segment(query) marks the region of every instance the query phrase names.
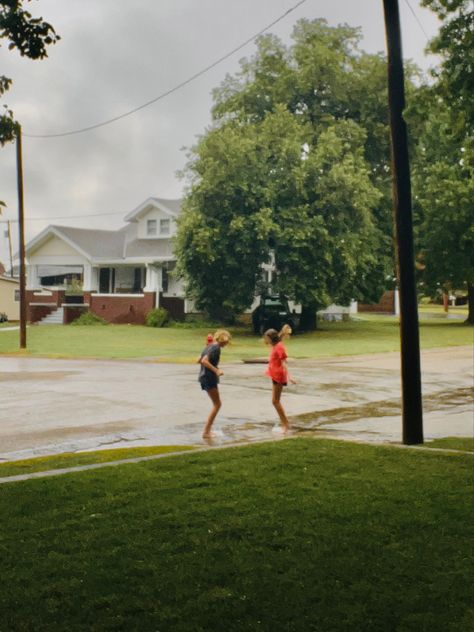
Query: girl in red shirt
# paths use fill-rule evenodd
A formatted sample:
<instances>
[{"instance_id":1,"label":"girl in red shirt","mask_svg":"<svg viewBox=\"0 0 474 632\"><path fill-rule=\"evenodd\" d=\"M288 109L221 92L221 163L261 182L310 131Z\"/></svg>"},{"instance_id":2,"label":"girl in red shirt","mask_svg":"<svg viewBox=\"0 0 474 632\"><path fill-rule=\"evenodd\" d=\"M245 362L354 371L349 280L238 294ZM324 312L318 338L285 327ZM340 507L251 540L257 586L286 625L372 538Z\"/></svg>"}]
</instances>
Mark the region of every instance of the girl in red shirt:
<instances>
[{"instance_id":1,"label":"girl in red shirt","mask_svg":"<svg viewBox=\"0 0 474 632\"><path fill-rule=\"evenodd\" d=\"M272 403L276 410L279 416L282 431L286 433L289 429L290 425L280 400L283 387L287 385L288 381L296 385L296 382L289 376L286 364L287 356L285 348L281 340L280 334L274 329L269 329L264 334L264 342L271 346L268 369L266 373L272 380Z\"/></svg>"}]
</instances>

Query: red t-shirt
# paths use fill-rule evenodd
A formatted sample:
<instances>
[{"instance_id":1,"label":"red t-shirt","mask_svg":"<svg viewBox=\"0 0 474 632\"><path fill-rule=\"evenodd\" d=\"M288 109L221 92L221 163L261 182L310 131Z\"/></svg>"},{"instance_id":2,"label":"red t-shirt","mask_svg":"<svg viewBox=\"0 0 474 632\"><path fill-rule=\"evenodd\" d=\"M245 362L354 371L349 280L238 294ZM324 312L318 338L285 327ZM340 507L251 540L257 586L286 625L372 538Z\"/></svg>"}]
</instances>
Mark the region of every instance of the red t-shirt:
<instances>
[{"instance_id":1,"label":"red t-shirt","mask_svg":"<svg viewBox=\"0 0 474 632\"><path fill-rule=\"evenodd\" d=\"M266 373L272 380L283 385L288 382L288 377L287 372L282 363L288 357L284 346L282 342L279 342L272 347L269 358L269 364Z\"/></svg>"}]
</instances>

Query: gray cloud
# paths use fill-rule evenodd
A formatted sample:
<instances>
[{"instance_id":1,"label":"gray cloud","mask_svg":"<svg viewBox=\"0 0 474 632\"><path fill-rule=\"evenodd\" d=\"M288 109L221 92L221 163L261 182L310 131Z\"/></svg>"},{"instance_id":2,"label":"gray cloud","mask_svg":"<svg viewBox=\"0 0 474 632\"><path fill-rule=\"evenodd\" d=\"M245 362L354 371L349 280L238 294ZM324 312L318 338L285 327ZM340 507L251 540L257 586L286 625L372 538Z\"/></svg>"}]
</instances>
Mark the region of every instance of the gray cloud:
<instances>
[{"instance_id":1,"label":"gray cloud","mask_svg":"<svg viewBox=\"0 0 474 632\"><path fill-rule=\"evenodd\" d=\"M2 74L13 77L14 85L6 99L22 123L25 132L36 133L60 132L96 123L127 111L171 88L241 43L296 3L288 0L124 0L41 0L29 7L54 25L62 40L50 50L47 60L33 62L1 48ZM120 215L77 219L70 216L117 211L127 212L149 196L180 197L184 184L176 178L176 171L183 168L187 158L182 148L191 146L210 122L211 90L221 82L226 74L237 71L239 58L253 54L255 47L250 44L242 51L191 84L144 110L106 127L84 134L55 139L24 138L25 195L28 240L50 223L45 217L66 216L53 223L114 228L122 224ZM372 53L385 48L381 0L310 0L270 30L287 42L296 19L324 17L332 24L343 22L362 27L364 48ZM8 208L1 219L16 217L17 201L14 147L0 149L0 198L7 202ZM423 55L426 39L405 4L400 1L405 54L426 69L431 62ZM437 28L436 17L410 0L428 33L434 35ZM0 260L6 260L7 247L0 230Z\"/></svg>"}]
</instances>

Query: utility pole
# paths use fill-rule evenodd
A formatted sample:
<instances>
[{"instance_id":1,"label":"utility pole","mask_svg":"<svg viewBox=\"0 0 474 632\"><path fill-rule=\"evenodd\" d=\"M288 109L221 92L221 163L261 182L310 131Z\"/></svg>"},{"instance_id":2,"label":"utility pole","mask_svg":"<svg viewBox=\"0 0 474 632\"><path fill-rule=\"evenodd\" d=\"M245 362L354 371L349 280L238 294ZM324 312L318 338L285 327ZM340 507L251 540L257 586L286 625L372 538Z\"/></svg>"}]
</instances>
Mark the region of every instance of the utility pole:
<instances>
[{"instance_id":1,"label":"utility pole","mask_svg":"<svg viewBox=\"0 0 474 632\"><path fill-rule=\"evenodd\" d=\"M8 226L7 230L9 245L10 270L10 276L12 277L14 276L13 263L12 239L11 234L11 223L9 219L7 222L7 226Z\"/></svg>"},{"instance_id":2,"label":"utility pole","mask_svg":"<svg viewBox=\"0 0 474 632\"><path fill-rule=\"evenodd\" d=\"M394 213L397 259L397 271L400 293L401 366L403 417L403 444L423 444L423 430L419 334L416 288L412 219L411 188L406 124L403 118L405 104L403 63L398 0L383 0L388 56L388 92L390 119Z\"/></svg>"},{"instance_id":3,"label":"utility pole","mask_svg":"<svg viewBox=\"0 0 474 632\"><path fill-rule=\"evenodd\" d=\"M17 178L18 198L19 243L20 275L20 349L26 349L26 279L25 256L24 223L24 206L23 183L22 146L21 126L18 125L16 137Z\"/></svg>"}]
</instances>

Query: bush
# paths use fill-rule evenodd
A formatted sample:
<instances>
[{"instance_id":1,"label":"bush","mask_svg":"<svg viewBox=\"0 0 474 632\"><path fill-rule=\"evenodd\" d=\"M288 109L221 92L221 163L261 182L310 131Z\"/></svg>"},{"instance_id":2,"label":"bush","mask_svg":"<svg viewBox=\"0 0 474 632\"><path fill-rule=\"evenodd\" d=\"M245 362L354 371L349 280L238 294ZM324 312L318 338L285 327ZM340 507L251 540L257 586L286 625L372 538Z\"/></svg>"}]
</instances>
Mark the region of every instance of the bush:
<instances>
[{"instance_id":1,"label":"bush","mask_svg":"<svg viewBox=\"0 0 474 632\"><path fill-rule=\"evenodd\" d=\"M7 322L8 322L8 317L6 313L4 313L0 312L0 323Z\"/></svg>"},{"instance_id":2,"label":"bush","mask_svg":"<svg viewBox=\"0 0 474 632\"><path fill-rule=\"evenodd\" d=\"M146 314L145 322L147 326L152 327L164 327L168 323L169 319L169 314L167 310L163 307L159 307L151 310Z\"/></svg>"},{"instance_id":3,"label":"bush","mask_svg":"<svg viewBox=\"0 0 474 632\"><path fill-rule=\"evenodd\" d=\"M107 321L90 311L86 311L82 315L69 324L74 325L85 325L89 326L94 325L107 325L108 323Z\"/></svg>"}]
</instances>

